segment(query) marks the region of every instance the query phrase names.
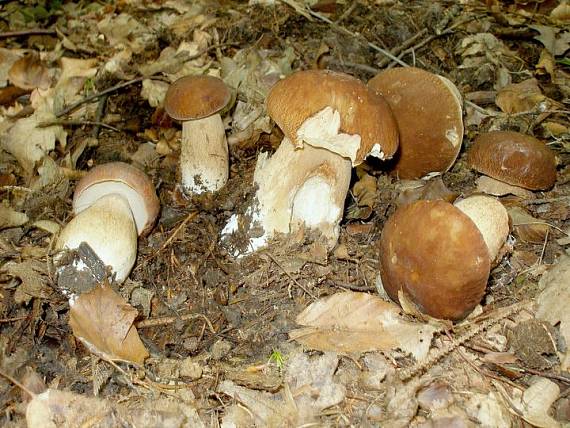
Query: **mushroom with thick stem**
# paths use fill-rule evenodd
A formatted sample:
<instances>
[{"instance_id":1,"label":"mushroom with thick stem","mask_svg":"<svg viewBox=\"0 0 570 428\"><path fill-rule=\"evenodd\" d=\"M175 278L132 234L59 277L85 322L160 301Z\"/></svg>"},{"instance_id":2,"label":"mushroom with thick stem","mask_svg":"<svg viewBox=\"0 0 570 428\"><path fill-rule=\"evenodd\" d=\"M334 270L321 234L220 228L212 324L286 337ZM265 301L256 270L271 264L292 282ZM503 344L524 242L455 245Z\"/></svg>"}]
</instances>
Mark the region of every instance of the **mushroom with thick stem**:
<instances>
[{"instance_id":1,"label":"mushroom with thick stem","mask_svg":"<svg viewBox=\"0 0 570 428\"><path fill-rule=\"evenodd\" d=\"M467 163L474 169L497 181L519 188L533 190L546 190L552 187L556 180L556 158L553 152L544 144L532 136L510 131L493 131L478 135L467 154Z\"/></svg>"},{"instance_id":2,"label":"mushroom with thick stem","mask_svg":"<svg viewBox=\"0 0 570 428\"><path fill-rule=\"evenodd\" d=\"M250 237L247 248L241 253L247 253L261 246L278 233L288 234L305 228L319 233L328 249L334 247L338 239L340 222L351 177L351 165L358 165L369 155L385 159L390 158L398 147L398 137L396 124L388 105L379 94L352 76L326 70L311 70L297 72L280 81L271 89L267 101L268 112L286 136L272 158L263 153L259 158L254 175L254 182L257 186L256 199L247 214L251 217L250 230L256 230L256 226L261 226L261 236ZM238 220L234 216L221 234L227 235L237 230Z\"/></svg>"},{"instance_id":3,"label":"mushroom with thick stem","mask_svg":"<svg viewBox=\"0 0 570 428\"><path fill-rule=\"evenodd\" d=\"M220 189L227 183L229 172L229 160L228 147L223 123L219 112L225 108L231 99L231 92L221 79L213 76L199 75L182 77L171 84L165 97L164 108L168 115L174 119L182 122L182 130L180 164L182 187L187 194L200 194L206 192L214 192Z\"/></svg>"},{"instance_id":4,"label":"mushroom with thick stem","mask_svg":"<svg viewBox=\"0 0 570 428\"><path fill-rule=\"evenodd\" d=\"M449 79L418 68L410 67L400 67L382 71L367 83L385 97L391 108L398 124L400 139L399 149L392 161L387 164L391 173L403 179L417 179L432 173L444 172L450 169L458 155L462 144L464 128L462 118L462 98L457 88Z\"/></svg>"},{"instance_id":5,"label":"mushroom with thick stem","mask_svg":"<svg viewBox=\"0 0 570 428\"><path fill-rule=\"evenodd\" d=\"M74 195L73 206L75 216L60 234L56 243L56 249L77 249L82 242L86 242L105 265L110 266L117 282L123 282L128 276L135 262L137 251L137 235L147 235L152 228L160 210L160 204L153 185L147 174L130 165L119 161L95 167L78 182Z\"/></svg>"},{"instance_id":6,"label":"mushroom with thick stem","mask_svg":"<svg viewBox=\"0 0 570 428\"><path fill-rule=\"evenodd\" d=\"M424 313L437 318L456 320L463 318L473 310L483 297L492 265L500 254L499 250L508 236L509 224L507 212L497 200L483 196L473 196L462 201L456 206L444 201L417 201L398 208L385 224L380 241L380 273L384 289L393 300L398 302L402 291ZM489 210L486 219L483 214L487 206Z\"/></svg>"}]
</instances>

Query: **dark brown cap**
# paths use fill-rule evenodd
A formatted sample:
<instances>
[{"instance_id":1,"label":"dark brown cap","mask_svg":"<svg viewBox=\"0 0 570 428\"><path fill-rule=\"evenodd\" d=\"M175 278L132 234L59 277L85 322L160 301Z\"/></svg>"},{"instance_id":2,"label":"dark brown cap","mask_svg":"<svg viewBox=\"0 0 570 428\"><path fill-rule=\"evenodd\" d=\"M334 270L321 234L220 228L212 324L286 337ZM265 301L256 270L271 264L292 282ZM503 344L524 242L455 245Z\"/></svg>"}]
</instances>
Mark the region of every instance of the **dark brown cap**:
<instances>
[{"instance_id":1,"label":"dark brown cap","mask_svg":"<svg viewBox=\"0 0 570 428\"><path fill-rule=\"evenodd\" d=\"M96 201L107 194L121 194L128 202L136 224L138 234L142 236L148 234L152 228L160 210L160 202L157 196L152 182L148 176L142 171L129 164L121 162L113 162L96 166L92 169L78 182L74 193L73 208L76 215L88 208Z\"/></svg>"},{"instance_id":2,"label":"dark brown cap","mask_svg":"<svg viewBox=\"0 0 570 428\"><path fill-rule=\"evenodd\" d=\"M222 80L214 76L200 75L182 77L171 84L165 96L164 105L165 110L169 116L176 120L182 121L200 119L215 114L224 108L230 100L231 96L231 92Z\"/></svg>"},{"instance_id":3,"label":"dark brown cap","mask_svg":"<svg viewBox=\"0 0 570 428\"><path fill-rule=\"evenodd\" d=\"M369 81L368 85L384 96L391 108L398 124L401 145L391 168L393 173L404 179L413 179L422 177L431 172L445 172L452 166L460 150L463 138L462 101L457 88L448 79L418 68L407 67L384 70Z\"/></svg>"},{"instance_id":4,"label":"dark brown cap","mask_svg":"<svg viewBox=\"0 0 570 428\"><path fill-rule=\"evenodd\" d=\"M369 88L359 80L346 74L327 70L308 70L293 73L273 86L267 98L267 109L270 116L296 146L302 145L297 136L297 132L305 120L329 106L340 113L340 131L350 134L358 134L362 139L354 161L355 165L361 163L377 144L386 158L392 157L398 146L398 135L396 122L386 101L375 91Z\"/></svg>"},{"instance_id":5,"label":"dark brown cap","mask_svg":"<svg viewBox=\"0 0 570 428\"><path fill-rule=\"evenodd\" d=\"M423 313L438 318L456 320L464 317L480 302L484 294L490 271L490 261L488 249L483 237L474 222L459 209L444 201L425 201L421 200L401 207L386 221L380 240L380 270L382 282L385 290L392 299L398 302L398 292L402 289Z\"/></svg>"},{"instance_id":6,"label":"dark brown cap","mask_svg":"<svg viewBox=\"0 0 570 428\"><path fill-rule=\"evenodd\" d=\"M477 138L467 154L467 162L474 169L481 173L509 184L532 190L546 190L553 186L556 180L556 159L554 153L544 144L532 136L510 131L494 131L481 134Z\"/></svg>"}]
</instances>

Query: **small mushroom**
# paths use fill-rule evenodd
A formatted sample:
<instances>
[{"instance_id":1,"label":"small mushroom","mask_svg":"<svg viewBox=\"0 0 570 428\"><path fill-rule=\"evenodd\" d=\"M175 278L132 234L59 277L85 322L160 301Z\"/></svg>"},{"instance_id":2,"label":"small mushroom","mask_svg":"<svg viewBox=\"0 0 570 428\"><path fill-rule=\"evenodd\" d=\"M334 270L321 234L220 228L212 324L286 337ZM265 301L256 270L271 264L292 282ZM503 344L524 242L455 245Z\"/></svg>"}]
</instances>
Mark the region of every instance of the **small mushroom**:
<instances>
[{"instance_id":1,"label":"small mushroom","mask_svg":"<svg viewBox=\"0 0 570 428\"><path fill-rule=\"evenodd\" d=\"M416 179L430 174L449 170L457 158L463 140L462 101L460 93L454 84L446 78L415 67L401 67L384 70L369 81L368 85L384 96L391 108L398 124L400 139L399 149L389 167L392 173L403 179Z\"/></svg>"},{"instance_id":2,"label":"small mushroom","mask_svg":"<svg viewBox=\"0 0 570 428\"><path fill-rule=\"evenodd\" d=\"M62 231L57 240L56 249L76 249L83 241L89 245L105 265L111 266L117 282L123 282L129 274L135 262L137 251L137 235L147 235L152 228L160 210L160 204L152 183L146 174L131 165L120 162L115 162L97 166L81 179L76 187L73 202L74 217Z\"/></svg>"},{"instance_id":3,"label":"small mushroom","mask_svg":"<svg viewBox=\"0 0 570 428\"><path fill-rule=\"evenodd\" d=\"M331 249L337 242L342 215L351 177L351 165L358 165L369 155L385 159L390 158L397 149L398 141L396 124L388 105L380 95L352 76L326 70L298 71L274 85L267 98L267 108L270 116L284 132L285 137L276 152L270 157L264 153L258 159L253 180L257 187L256 201L247 214L252 217L251 228L261 226L263 235L251 238L249 251L262 246L277 233L287 234L306 229L315 231L323 238L326 246ZM238 219L233 218L222 233L229 234L237 230Z\"/></svg>"},{"instance_id":4,"label":"small mushroom","mask_svg":"<svg viewBox=\"0 0 570 428\"><path fill-rule=\"evenodd\" d=\"M534 190L546 190L552 187L556 180L556 158L553 152L544 144L532 136L510 131L494 131L480 134L475 140L467 155L467 162L472 168L485 175L502 182L525 189Z\"/></svg>"},{"instance_id":5,"label":"small mushroom","mask_svg":"<svg viewBox=\"0 0 570 428\"><path fill-rule=\"evenodd\" d=\"M445 319L458 320L470 313L483 297L490 272L490 253L483 236L473 221L459 209L447 202L421 200L398 208L385 224L380 241L380 273L384 289L394 301L399 302L399 292L405 292L421 311L433 317Z\"/></svg>"},{"instance_id":6,"label":"small mushroom","mask_svg":"<svg viewBox=\"0 0 570 428\"><path fill-rule=\"evenodd\" d=\"M166 113L174 119L182 122L182 130L180 163L182 186L186 193L197 194L207 192L214 192L222 188L227 183L229 172L229 160L228 147L223 123L219 112L227 105L231 98L231 92L221 79L213 76L199 75L182 77L171 84L165 97L164 106Z\"/></svg>"}]
</instances>

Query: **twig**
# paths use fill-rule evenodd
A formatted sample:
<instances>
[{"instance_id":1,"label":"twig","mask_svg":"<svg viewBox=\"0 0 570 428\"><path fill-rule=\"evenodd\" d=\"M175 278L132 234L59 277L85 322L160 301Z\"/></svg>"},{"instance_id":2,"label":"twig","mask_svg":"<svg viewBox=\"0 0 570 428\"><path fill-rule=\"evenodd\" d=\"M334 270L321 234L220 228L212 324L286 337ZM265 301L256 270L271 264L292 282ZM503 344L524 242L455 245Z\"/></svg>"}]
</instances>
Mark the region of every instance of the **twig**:
<instances>
[{"instance_id":1,"label":"twig","mask_svg":"<svg viewBox=\"0 0 570 428\"><path fill-rule=\"evenodd\" d=\"M435 39L452 33L456 28L480 17L477 15L459 21L453 24L444 30L439 33L433 34L427 37L418 43L401 52L397 57L399 61L403 56L412 53L426 45ZM393 62L397 62L400 64L402 64L398 61L393 60Z\"/></svg>"},{"instance_id":2,"label":"twig","mask_svg":"<svg viewBox=\"0 0 570 428\"><path fill-rule=\"evenodd\" d=\"M37 395L21 383L11 376L1 370L0 371L0 376L4 377L12 383L28 394L33 398L37 396Z\"/></svg>"},{"instance_id":3,"label":"twig","mask_svg":"<svg viewBox=\"0 0 570 428\"><path fill-rule=\"evenodd\" d=\"M59 125L62 126L75 126L90 125L98 127L103 127L111 130L117 132L122 132L120 129L99 121L77 120L79 121L69 120L58 120L54 121L41 122L36 127L42 128Z\"/></svg>"},{"instance_id":4,"label":"twig","mask_svg":"<svg viewBox=\"0 0 570 428\"><path fill-rule=\"evenodd\" d=\"M201 318L205 320L208 327L212 334L217 334L211 322L205 315L201 314L183 314L185 315L167 317L153 318L142 320L136 323L135 322L135 326L140 329L148 328L158 326L171 324L177 321L185 321L194 319Z\"/></svg>"},{"instance_id":5,"label":"twig","mask_svg":"<svg viewBox=\"0 0 570 428\"><path fill-rule=\"evenodd\" d=\"M137 77L139 78L132 79L128 81L117 84L100 92L92 94L72 104L60 111L56 113L56 117L60 117L65 115L69 113L74 110L81 105L90 101L128 86L138 83L147 78L152 78L150 77Z\"/></svg>"},{"instance_id":6,"label":"twig","mask_svg":"<svg viewBox=\"0 0 570 428\"><path fill-rule=\"evenodd\" d=\"M525 205L537 205L549 203L562 201L566 200L570 200L570 196L560 196L562 197L549 198L535 199L531 199L523 201L524 206Z\"/></svg>"},{"instance_id":7,"label":"twig","mask_svg":"<svg viewBox=\"0 0 570 428\"><path fill-rule=\"evenodd\" d=\"M151 257L152 258L156 257L159 253L163 251L166 247L170 245L170 244L179 232L188 222L196 217L198 213L199 212L195 211L188 214L188 215L181 223L172 233L169 238L165 241L159 249L155 251Z\"/></svg>"},{"instance_id":8,"label":"twig","mask_svg":"<svg viewBox=\"0 0 570 428\"><path fill-rule=\"evenodd\" d=\"M458 347L469 341L485 330L496 324L506 318L519 312L525 308L530 302L526 301L505 308L499 309L497 314L489 314L490 318L480 324L471 330L467 332L455 340L432 352L425 361L419 362L410 367L400 371L399 376L402 381L406 381L427 370L437 363L440 360Z\"/></svg>"},{"instance_id":9,"label":"twig","mask_svg":"<svg viewBox=\"0 0 570 428\"><path fill-rule=\"evenodd\" d=\"M17 317L0 319L0 323L5 323L19 321L28 318L28 315L24 316Z\"/></svg>"},{"instance_id":10,"label":"twig","mask_svg":"<svg viewBox=\"0 0 570 428\"><path fill-rule=\"evenodd\" d=\"M108 95L103 95L99 100L95 117L95 122L102 122L103 115L105 111L106 106L108 97ZM91 132L91 136L94 140L98 140L101 125L95 125Z\"/></svg>"},{"instance_id":11,"label":"twig","mask_svg":"<svg viewBox=\"0 0 570 428\"><path fill-rule=\"evenodd\" d=\"M0 39L3 38L20 37L24 36L39 35L57 35L56 30L38 29L32 29L28 30L14 31L4 32L0 33Z\"/></svg>"},{"instance_id":12,"label":"twig","mask_svg":"<svg viewBox=\"0 0 570 428\"><path fill-rule=\"evenodd\" d=\"M313 294L305 287L300 283L288 272L284 269L284 268L272 254L267 251L265 253L293 282L306 293L314 299L317 300L317 297Z\"/></svg>"},{"instance_id":13,"label":"twig","mask_svg":"<svg viewBox=\"0 0 570 428\"><path fill-rule=\"evenodd\" d=\"M400 54L403 50L407 49L415 43L418 38L425 36L429 31L425 28L420 31L408 39L404 41L401 45L394 47L390 52L395 56ZM390 62L389 58L385 58L377 64L379 68L383 68L388 65Z\"/></svg>"},{"instance_id":14,"label":"twig","mask_svg":"<svg viewBox=\"0 0 570 428\"><path fill-rule=\"evenodd\" d=\"M326 17L318 13L313 11L309 8L305 8L306 12L310 15L330 25L334 29L355 38L363 37L362 36L349 30ZM407 68L408 64L401 60L397 57L393 55L388 51L371 42L370 42L365 39L366 44L373 49L401 65ZM296 12L303 16L305 16L299 9L298 7L294 7L290 2L292 0L278 0L281 2L288 5L293 7Z\"/></svg>"}]
</instances>

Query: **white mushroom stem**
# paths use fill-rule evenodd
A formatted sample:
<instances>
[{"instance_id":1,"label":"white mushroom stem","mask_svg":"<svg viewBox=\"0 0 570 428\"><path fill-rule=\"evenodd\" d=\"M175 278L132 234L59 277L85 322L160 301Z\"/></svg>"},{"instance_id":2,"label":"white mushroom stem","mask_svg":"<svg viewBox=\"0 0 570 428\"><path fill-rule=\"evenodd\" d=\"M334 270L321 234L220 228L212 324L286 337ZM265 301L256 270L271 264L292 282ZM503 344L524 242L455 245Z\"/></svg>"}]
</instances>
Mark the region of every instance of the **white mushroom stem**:
<instances>
[{"instance_id":1,"label":"white mushroom stem","mask_svg":"<svg viewBox=\"0 0 570 428\"><path fill-rule=\"evenodd\" d=\"M184 121L182 127L180 166L181 170L182 186L187 193L199 194L205 192L219 190L227 183L229 171L229 162L228 147L223 123L220 114L215 114L206 118Z\"/></svg>"},{"instance_id":2,"label":"white mushroom stem","mask_svg":"<svg viewBox=\"0 0 570 428\"><path fill-rule=\"evenodd\" d=\"M105 265L110 266L116 275L116 281L123 282L128 276L136 260L137 248L137 229L127 199L118 194L110 194L99 199L94 204L77 215L62 231L58 238L56 245L56 249L77 249L82 242L86 242L93 250Z\"/></svg>"},{"instance_id":3,"label":"white mushroom stem","mask_svg":"<svg viewBox=\"0 0 570 428\"><path fill-rule=\"evenodd\" d=\"M320 232L328 247L332 248L336 244L339 233L339 224L342 217L344 203L349 186L351 173L351 161L327 150L307 145L298 151L288 139L284 139L275 154L269 159L266 154L260 155L254 176L254 181L258 188L256 195L258 204L257 216L268 240L277 233L292 233L304 227Z\"/></svg>"}]
</instances>

